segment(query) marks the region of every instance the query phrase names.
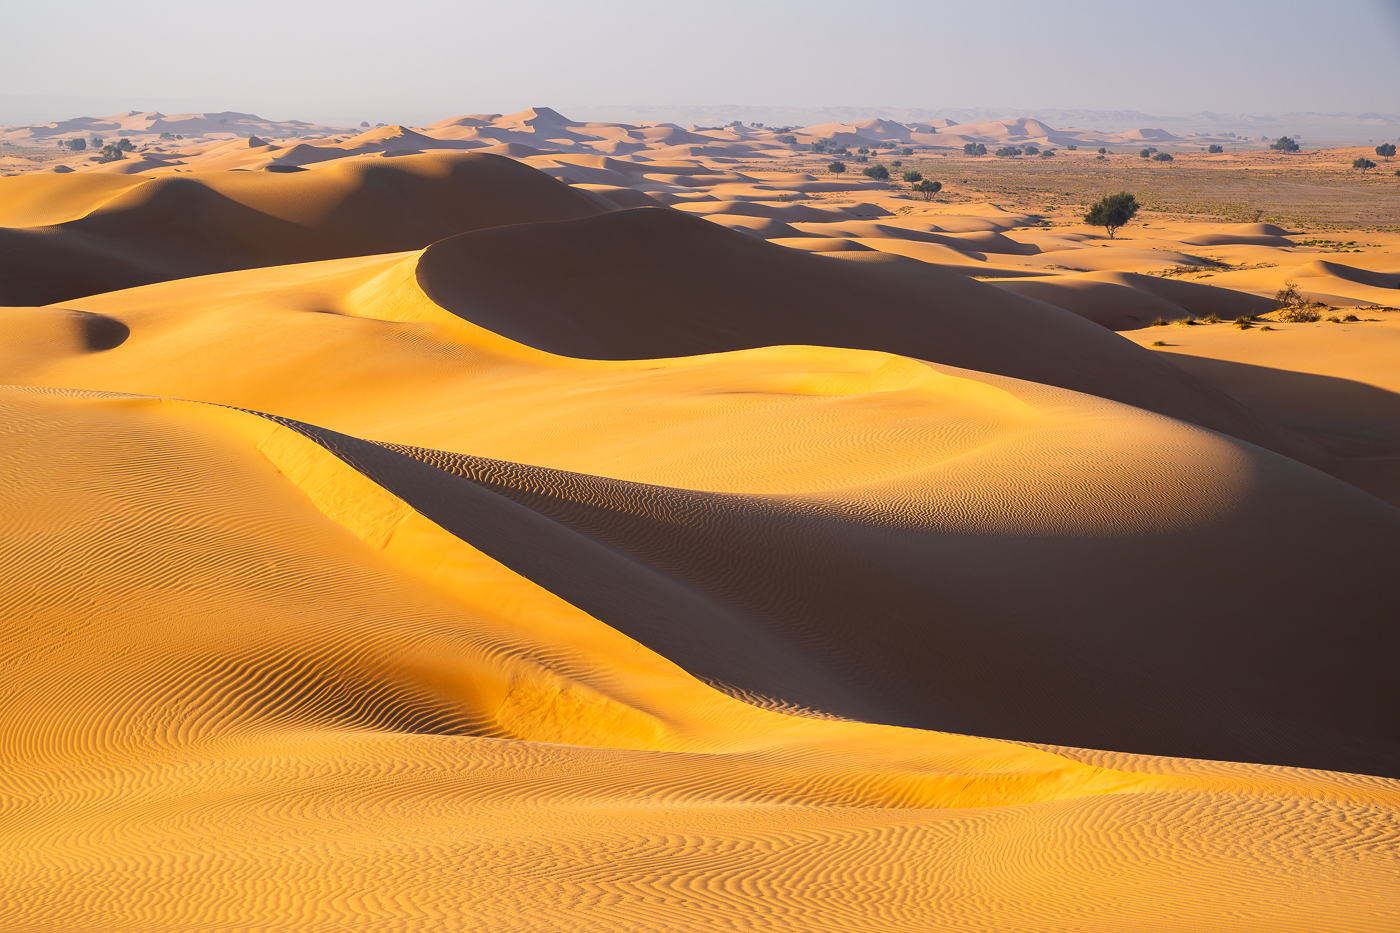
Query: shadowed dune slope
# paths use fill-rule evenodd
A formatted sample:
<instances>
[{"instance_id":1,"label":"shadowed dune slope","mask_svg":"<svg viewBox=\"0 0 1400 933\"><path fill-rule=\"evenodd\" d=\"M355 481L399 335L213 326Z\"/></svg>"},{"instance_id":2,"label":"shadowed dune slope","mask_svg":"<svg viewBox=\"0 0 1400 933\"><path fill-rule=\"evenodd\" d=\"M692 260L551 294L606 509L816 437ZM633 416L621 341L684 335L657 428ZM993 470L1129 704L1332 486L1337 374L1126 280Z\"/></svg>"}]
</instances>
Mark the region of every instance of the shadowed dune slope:
<instances>
[{"instance_id":1,"label":"shadowed dune slope","mask_svg":"<svg viewBox=\"0 0 1400 933\"><path fill-rule=\"evenodd\" d=\"M351 163L309 173L204 173L153 178L133 186L97 185L81 176L0 179L0 198L6 184L47 182L55 212L48 225L0 229L0 304L39 305L171 279L232 270L417 249L460 232L501 225L582 218L605 211L594 199L514 160L487 154L413 155L373 162ZM46 221L37 207L14 212L32 224ZM76 218L66 216L86 204L91 208ZM40 195L24 188L26 205Z\"/></svg>"},{"instance_id":2,"label":"shadowed dune slope","mask_svg":"<svg viewBox=\"0 0 1400 933\"><path fill-rule=\"evenodd\" d=\"M1299 447L1228 398L1088 321L1053 306L1002 291L932 265L873 253L809 254L761 242L676 211L639 208L572 222L481 230L436 243L424 251L416 266L418 283L433 302L483 328L529 346L564 356L612 360L676 357L771 345L802 344L877 350L1076 390L1170 415L1298 456Z\"/></svg>"}]
</instances>

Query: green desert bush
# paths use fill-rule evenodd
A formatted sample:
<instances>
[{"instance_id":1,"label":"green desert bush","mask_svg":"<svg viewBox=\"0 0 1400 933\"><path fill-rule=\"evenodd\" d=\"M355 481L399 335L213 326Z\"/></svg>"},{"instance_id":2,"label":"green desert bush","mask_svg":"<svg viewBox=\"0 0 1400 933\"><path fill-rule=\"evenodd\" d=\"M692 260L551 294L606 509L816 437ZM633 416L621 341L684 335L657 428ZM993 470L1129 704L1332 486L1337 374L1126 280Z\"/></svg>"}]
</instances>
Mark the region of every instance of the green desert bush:
<instances>
[{"instance_id":1,"label":"green desert bush","mask_svg":"<svg viewBox=\"0 0 1400 933\"><path fill-rule=\"evenodd\" d=\"M1384 157L1387 161L1396 154L1396 145L1393 143L1384 143L1375 147L1375 154Z\"/></svg>"},{"instance_id":2,"label":"green desert bush","mask_svg":"<svg viewBox=\"0 0 1400 933\"><path fill-rule=\"evenodd\" d=\"M87 144L85 140L81 138L75 138L67 140L66 147L72 151L85 151L87 148Z\"/></svg>"},{"instance_id":3,"label":"green desert bush","mask_svg":"<svg viewBox=\"0 0 1400 933\"><path fill-rule=\"evenodd\" d=\"M1376 163L1364 157L1358 157L1353 162L1351 168L1360 170L1364 173L1370 169L1376 167Z\"/></svg>"},{"instance_id":4,"label":"green desert bush","mask_svg":"<svg viewBox=\"0 0 1400 933\"><path fill-rule=\"evenodd\" d=\"M1287 136L1281 136L1268 147L1272 150L1283 152L1296 152L1300 151L1300 146L1295 140Z\"/></svg>"},{"instance_id":5,"label":"green desert bush","mask_svg":"<svg viewBox=\"0 0 1400 933\"><path fill-rule=\"evenodd\" d=\"M1163 162L1169 162L1173 161L1173 157L1170 153L1160 152L1151 157L1154 161Z\"/></svg>"},{"instance_id":6,"label":"green desert bush","mask_svg":"<svg viewBox=\"0 0 1400 933\"><path fill-rule=\"evenodd\" d=\"M904 182L912 184L923 180L923 176L920 172L912 170L907 170L902 173L901 177Z\"/></svg>"},{"instance_id":7,"label":"green desert bush","mask_svg":"<svg viewBox=\"0 0 1400 933\"><path fill-rule=\"evenodd\" d=\"M1223 147L1217 144L1210 144L1207 150L1209 154L1219 154L1224 152Z\"/></svg>"},{"instance_id":8,"label":"green desert bush","mask_svg":"<svg viewBox=\"0 0 1400 933\"><path fill-rule=\"evenodd\" d=\"M116 145L104 145L96 161L99 163L107 163L127 159L125 151Z\"/></svg>"},{"instance_id":9,"label":"green desert bush","mask_svg":"<svg viewBox=\"0 0 1400 933\"><path fill-rule=\"evenodd\" d=\"M847 171L847 167L845 163L840 161L833 161L827 165L828 172L832 174L841 174Z\"/></svg>"},{"instance_id":10,"label":"green desert bush","mask_svg":"<svg viewBox=\"0 0 1400 933\"><path fill-rule=\"evenodd\" d=\"M1085 223L1106 228L1109 237L1114 238L1116 230L1128 223L1136 216L1140 207L1134 195L1124 192L1104 197L1094 204L1084 216Z\"/></svg>"},{"instance_id":11,"label":"green desert bush","mask_svg":"<svg viewBox=\"0 0 1400 933\"><path fill-rule=\"evenodd\" d=\"M924 200L929 201L941 190L942 186L941 182L928 180L926 179L913 186L913 190L923 195Z\"/></svg>"},{"instance_id":12,"label":"green desert bush","mask_svg":"<svg viewBox=\"0 0 1400 933\"><path fill-rule=\"evenodd\" d=\"M883 165L877 164L869 167L863 170L863 174L873 179L880 181L886 181L890 178L890 174L887 168Z\"/></svg>"},{"instance_id":13,"label":"green desert bush","mask_svg":"<svg viewBox=\"0 0 1400 933\"><path fill-rule=\"evenodd\" d=\"M980 143L966 143L963 148L965 155L974 156L982 156L987 154L987 149L985 145Z\"/></svg>"}]
</instances>

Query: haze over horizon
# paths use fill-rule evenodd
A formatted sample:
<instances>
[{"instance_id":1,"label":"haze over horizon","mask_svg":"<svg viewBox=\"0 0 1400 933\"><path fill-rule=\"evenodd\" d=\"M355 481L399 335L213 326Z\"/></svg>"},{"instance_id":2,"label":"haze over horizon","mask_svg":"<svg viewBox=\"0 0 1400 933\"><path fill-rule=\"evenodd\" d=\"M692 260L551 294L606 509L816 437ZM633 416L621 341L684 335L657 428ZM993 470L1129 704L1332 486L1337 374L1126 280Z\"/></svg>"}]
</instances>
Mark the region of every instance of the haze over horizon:
<instances>
[{"instance_id":1,"label":"haze over horizon","mask_svg":"<svg viewBox=\"0 0 1400 933\"><path fill-rule=\"evenodd\" d=\"M12 50L8 94L0 96L0 123L41 122L103 109L232 110L336 124L363 121L417 124L465 112L509 112L543 104L590 119L590 111L716 106L807 109L836 107L1128 110L1152 114L1394 111L1395 94L1386 64L1400 56L1400 5L1390 0L1343 0L1327 5L1239 0L1226 6L1196 0L1155 9L1086 0L1052 6L1013 0L993 8L968 3L890 0L870 15L830 0L774 0L758 6L718 0L698 11L623 0L586 8L549 0L501 6L406 0L392 18L364 0L348 0L329 18L320 4L248 0L237 18L167 0L142 3L143 15L84 0L68 7L31 6L6 13L14 35L26 36L25 46Z\"/></svg>"}]
</instances>

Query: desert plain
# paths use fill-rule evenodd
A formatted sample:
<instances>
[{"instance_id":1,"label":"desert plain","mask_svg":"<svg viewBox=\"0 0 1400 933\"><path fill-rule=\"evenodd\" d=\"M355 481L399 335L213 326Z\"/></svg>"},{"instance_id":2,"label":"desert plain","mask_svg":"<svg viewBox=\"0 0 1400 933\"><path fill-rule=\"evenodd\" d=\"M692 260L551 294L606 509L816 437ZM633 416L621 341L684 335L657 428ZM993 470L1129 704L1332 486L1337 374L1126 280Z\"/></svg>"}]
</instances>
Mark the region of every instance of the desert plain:
<instances>
[{"instance_id":1,"label":"desert plain","mask_svg":"<svg viewBox=\"0 0 1400 933\"><path fill-rule=\"evenodd\" d=\"M1031 119L965 126L874 121L806 127L595 124L540 109L449 118L428 126L328 127L241 115L135 113L0 130L0 525L4 730L0 929L19 931L840 931L1393 931L1400 927L1400 626L1400 162L1350 168L1370 148L1275 152L1254 141L1055 128ZM1111 235L1083 218L1092 201L1134 192L1143 210Z\"/></svg>"}]
</instances>

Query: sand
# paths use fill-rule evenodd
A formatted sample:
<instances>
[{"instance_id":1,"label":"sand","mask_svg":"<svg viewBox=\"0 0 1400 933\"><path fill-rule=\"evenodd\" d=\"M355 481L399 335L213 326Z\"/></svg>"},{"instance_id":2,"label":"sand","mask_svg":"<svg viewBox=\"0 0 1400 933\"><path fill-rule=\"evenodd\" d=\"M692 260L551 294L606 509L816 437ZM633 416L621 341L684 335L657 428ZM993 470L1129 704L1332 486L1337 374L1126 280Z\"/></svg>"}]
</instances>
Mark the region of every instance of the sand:
<instances>
[{"instance_id":1,"label":"sand","mask_svg":"<svg viewBox=\"0 0 1400 933\"><path fill-rule=\"evenodd\" d=\"M4 662L5 923L14 931L569 930L1391 931L1399 922L1400 739L1395 726L1393 567L1400 558L1400 322L1365 302L1400 292L1400 240L1150 216L1109 240L1090 228L977 203L922 202L864 181L830 192L815 173L740 171L701 150L764 143L759 131L582 125L545 109L343 134L346 149L439 140L481 143L467 150L322 160L304 172L66 173L0 178L0 369ZM1291 280L1356 322L1282 323L1270 295ZM944 134L872 121L829 132ZM1252 327L1185 322L1257 315Z\"/></svg>"}]
</instances>

